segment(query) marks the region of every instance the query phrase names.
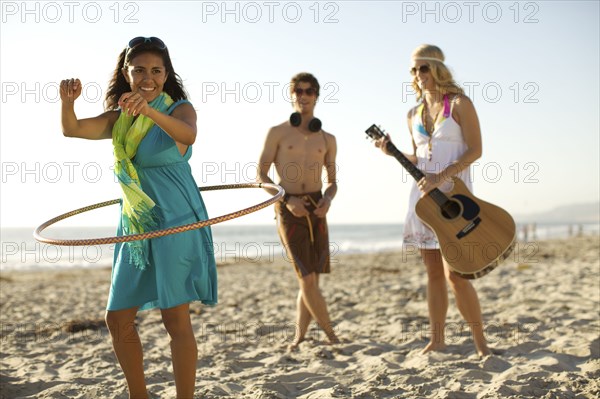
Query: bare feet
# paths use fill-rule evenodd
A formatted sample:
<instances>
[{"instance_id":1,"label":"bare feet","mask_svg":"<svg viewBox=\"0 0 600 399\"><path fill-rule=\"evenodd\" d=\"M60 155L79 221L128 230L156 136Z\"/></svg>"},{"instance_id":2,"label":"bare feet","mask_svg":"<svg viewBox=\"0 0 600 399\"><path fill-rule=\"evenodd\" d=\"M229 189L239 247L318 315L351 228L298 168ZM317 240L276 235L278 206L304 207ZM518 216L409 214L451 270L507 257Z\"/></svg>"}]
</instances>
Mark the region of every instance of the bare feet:
<instances>
[{"instance_id":1,"label":"bare feet","mask_svg":"<svg viewBox=\"0 0 600 399\"><path fill-rule=\"evenodd\" d=\"M439 352L443 351L447 348L446 347L445 343L441 343L430 341L426 347L421 351L421 355L432 351L439 351Z\"/></svg>"},{"instance_id":2,"label":"bare feet","mask_svg":"<svg viewBox=\"0 0 600 399\"><path fill-rule=\"evenodd\" d=\"M473 337L476 350L477 353L480 358L483 358L487 356L492 354L492 351L488 348L487 343L487 341L482 337L477 336L473 335L475 336Z\"/></svg>"},{"instance_id":3,"label":"bare feet","mask_svg":"<svg viewBox=\"0 0 600 399\"><path fill-rule=\"evenodd\" d=\"M482 346L484 347L477 347L476 349L478 354L480 358L483 358L492 354L492 352L487 346L487 345Z\"/></svg>"},{"instance_id":4,"label":"bare feet","mask_svg":"<svg viewBox=\"0 0 600 399\"><path fill-rule=\"evenodd\" d=\"M446 348L446 344L442 343L429 342L427 346L420 352L423 354L434 351L443 352ZM493 351L488 348L486 344L484 346L475 348L480 359L488 356L493 354Z\"/></svg>"},{"instance_id":5,"label":"bare feet","mask_svg":"<svg viewBox=\"0 0 600 399\"><path fill-rule=\"evenodd\" d=\"M293 343L288 346L288 352L294 352L299 349L298 348L301 342L302 343L305 339L303 338L299 338L301 339L295 339Z\"/></svg>"},{"instance_id":6,"label":"bare feet","mask_svg":"<svg viewBox=\"0 0 600 399\"><path fill-rule=\"evenodd\" d=\"M300 339L295 339L293 343L288 346L288 352L294 352L298 349L300 344L305 341L305 337ZM333 345L341 343L340 339L333 333L332 332L330 336L328 333L328 343L329 345Z\"/></svg>"},{"instance_id":7,"label":"bare feet","mask_svg":"<svg viewBox=\"0 0 600 399\"><path fill-rule=\"evenodd\" d=\"M328 332L327 337L329 341L329 345L330 343L331 345L340 343L340 341L338 337L337 337L333 331L329 333Z\"/></svg>"}]
</instances>

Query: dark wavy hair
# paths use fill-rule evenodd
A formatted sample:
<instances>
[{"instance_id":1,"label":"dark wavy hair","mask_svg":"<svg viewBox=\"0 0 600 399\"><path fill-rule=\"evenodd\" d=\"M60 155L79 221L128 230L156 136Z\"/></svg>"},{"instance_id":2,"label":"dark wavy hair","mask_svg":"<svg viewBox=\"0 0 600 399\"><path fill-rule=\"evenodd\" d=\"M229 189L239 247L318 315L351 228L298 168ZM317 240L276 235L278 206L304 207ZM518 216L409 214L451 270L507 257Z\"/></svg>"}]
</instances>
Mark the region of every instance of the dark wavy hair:
<instances>
[{"instance_id":1,"label":"dark wavy hair","mask_svg":"<svg viewBox=\"0 0 600 399\"><path fill-rule=\"evenodd\" d=\"M290 95L293 95L294 91L299 82L310 83L311 87L315 89L316 93L316 97L318 98L320 94L320 85L317 79L311 74L306 72L302 72L295 75L291 78L290 85Z\"/></svg>"},{"instance_id":2,"label":"dark wavy hair","mask_svg":"<svg viewBox=\"0 0 600 399\"><path fill-rule=\"evenodd\" d=\"M123 93L129 92L131 88L122 73L124 67L126 67L133 58L143 53L152 53L162 57L165 68L168 74L163 90L175 101L188 98L188 95L183 86L182 80L174 70L167 48L162 49L154 44L149 42L145 42L130 48L125 48L119 55L117 64L110 82L104 103L106 111L114 110L118 110L118 100Z\"/></svg>"}]
</instances>

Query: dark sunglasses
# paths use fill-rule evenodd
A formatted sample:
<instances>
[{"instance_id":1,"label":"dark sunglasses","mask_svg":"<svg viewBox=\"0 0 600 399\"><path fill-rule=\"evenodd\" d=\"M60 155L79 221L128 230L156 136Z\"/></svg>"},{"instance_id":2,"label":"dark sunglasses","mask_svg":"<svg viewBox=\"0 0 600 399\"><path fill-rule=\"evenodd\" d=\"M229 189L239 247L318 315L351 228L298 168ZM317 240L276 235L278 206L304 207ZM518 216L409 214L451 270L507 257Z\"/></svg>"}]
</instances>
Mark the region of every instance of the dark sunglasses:
<instances>
[{"instance_id":1,"label":"dark sunglasses","mask_svg":"<svg viewBox=\"0 0 600 399\"><path fill-rule=\"evenodd\" d=\"M423 74L431 72L430 71L430 66L426 64L424 64L418 67L414 67L410 69L410 74L416 77L417 71Z\"/></svg>"},{"instance_id":2,"label":"dark sunglasses","mask_svg":"<svg viewBox=\"0 0 600 399\"><path fill-rule=\"evenodd\" d=\"M167 48L164 42L160 39L156 37L143 37L139 36L141 37L136 37L130 40L127 47L128 50L133 48L141 44L145 44L147 43L156 47L160 50L166 50Z\"/></svg>"},{"instance_id":3,"label":"dark sunglasses","mask_svg":"<svg viewBox=\"0 0 600 399\"><path fill-rule=\"evenodd\" d=\"M312 88L303 89L301 88L295 88L294 90L294 94L295 92L296 96L302 96L300 95L305 94L308 96L312 96L316 94L316 89Z\"/></svg>"}]
</instances>

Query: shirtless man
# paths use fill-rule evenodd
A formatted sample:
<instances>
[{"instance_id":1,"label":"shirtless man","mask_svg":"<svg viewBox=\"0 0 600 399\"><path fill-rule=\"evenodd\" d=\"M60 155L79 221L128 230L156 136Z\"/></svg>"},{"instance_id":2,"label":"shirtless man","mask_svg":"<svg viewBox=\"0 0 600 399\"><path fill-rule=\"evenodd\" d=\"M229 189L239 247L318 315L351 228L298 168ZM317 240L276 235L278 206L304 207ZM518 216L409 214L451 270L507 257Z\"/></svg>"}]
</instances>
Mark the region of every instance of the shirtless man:
<instances>
[{"instance_id":1,"label":"shirtless man","mask_svg":"<svg viewBox=\"0 0 600 399\"><path fill-rule=\"evenodd\" d=\"M296 271L300 287L297 298L297 313L295 338L289 350L294 350L303 341L311 320L315 319L327 336L330 343L339 342L331 324L325 301L319 288L319 274L330 272L328 228L327 230L326 215L337 192L335 159L337 150L336 141L334 136L320 129L320 121L312 116L319 94L320 85L313 75L306 73L299 73L291 79L290 91L295 112L289 120L269 129L259 163L258 174L259 181L273 183L268 174L273 163L280 180L278 184L285 189L286 195L275 207L280 238ZM322 175L323 167L327 173L327 186L322 194L323 183Z\"/></svg>"}]
</instances>

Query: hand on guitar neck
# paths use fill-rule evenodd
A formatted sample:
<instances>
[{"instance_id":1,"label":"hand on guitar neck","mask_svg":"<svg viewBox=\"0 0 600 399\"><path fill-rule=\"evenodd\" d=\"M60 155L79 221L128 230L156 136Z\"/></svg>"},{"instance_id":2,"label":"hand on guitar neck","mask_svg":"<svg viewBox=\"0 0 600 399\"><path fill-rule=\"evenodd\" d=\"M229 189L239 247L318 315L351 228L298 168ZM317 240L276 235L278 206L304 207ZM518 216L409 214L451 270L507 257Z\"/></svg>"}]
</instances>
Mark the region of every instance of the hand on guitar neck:
<instances>
[{"instance_id":1,"label":"hand on guitar neck","mask_svg":"<svg viewBox=\"0 0 600 399\"><path fill-rule=\"evenodd\" d=\"M377 139L374 139L374 144L376 147L381 149L383 153L390 156L394 156L394 150L398 151L393 143L392 143L390 135L386 133L385 135ZM409 161L415 165L417 164L417 158L415 154L410 154L402 153Z\"/></svg>"},{"instance_id":2,"label":"hand on guitar neck","mask_svg":"<svg viewBox=\"0 0 600 399\"><path fill-rule=\"evenodd\" d=\"M416 165L418 161L417 156L413 154L407 154L398 150L392 142L390 135L386 133L384 136L374 140L374 145L382 150L383 153L390 156L395 156L399 151L411 164ZM439 174L434 174L426 173L422 178L417 181L417 186L422 192L423 197L432 190L439 187L446 182L450 182L449 180L445 179Z\"/></svg>"}]
</instances>

